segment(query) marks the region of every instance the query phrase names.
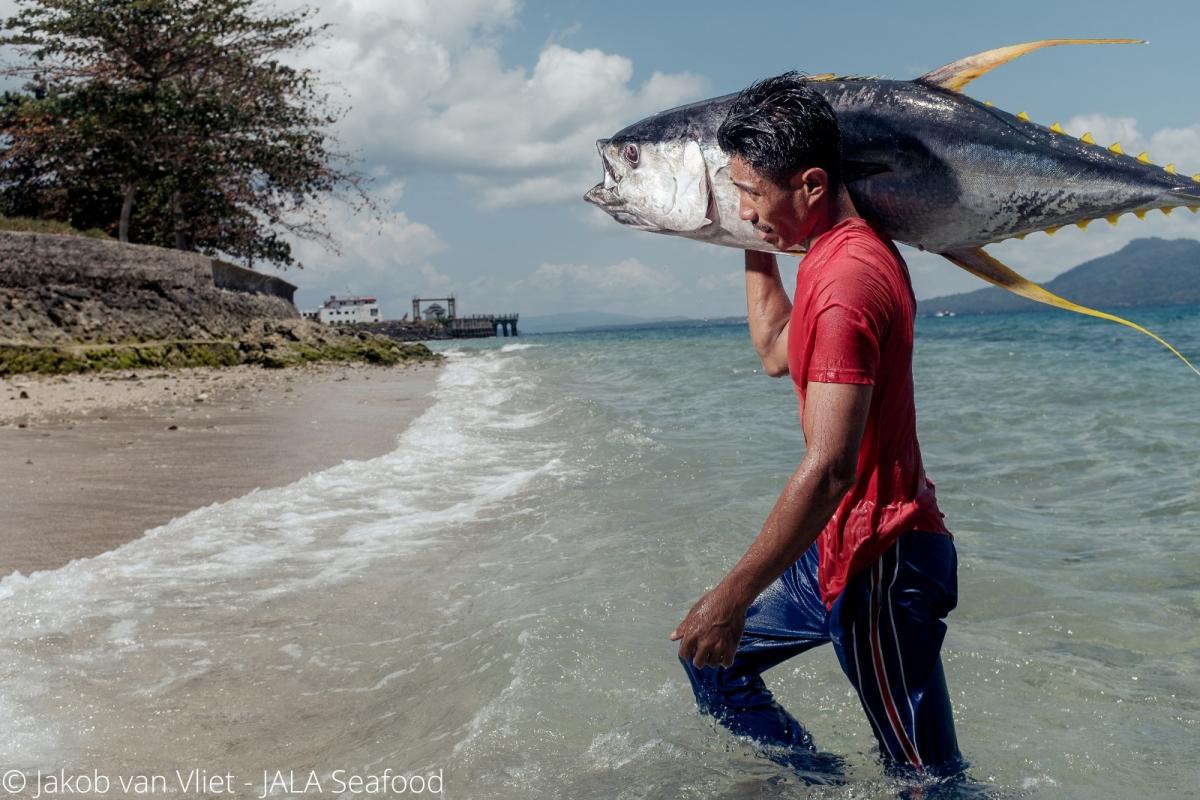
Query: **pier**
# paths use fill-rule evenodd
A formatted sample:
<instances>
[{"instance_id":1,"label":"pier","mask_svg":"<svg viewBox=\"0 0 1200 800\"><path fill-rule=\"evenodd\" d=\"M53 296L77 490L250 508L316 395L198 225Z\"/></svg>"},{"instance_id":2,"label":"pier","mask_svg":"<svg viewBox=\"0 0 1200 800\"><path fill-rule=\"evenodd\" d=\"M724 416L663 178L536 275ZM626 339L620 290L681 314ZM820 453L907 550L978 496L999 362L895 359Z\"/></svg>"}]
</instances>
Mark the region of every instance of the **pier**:
<instances>
[{"instance_id":1,"label":"pier","mask_svg":"<svg viewBox=\"0 0 1200 800\"><path fill-rule=\"evenodd\" d=\"M448 323L453 338L473 338L501 336L518 336L517 324L519 315L515 313L497 315L474 315L451 318Z\"/></svg>"},{"instance_id":2,"label":"pier","mask_svg":"<svg viewBox=\"0 0 1200 800\"><path fill-rule=\"evenodd\" d=\"M415 322L421 320L421 303L433 304L426 307L424 320L429 321L440 321L444 323L453 338L479 338L501 336L518 336L519 313L491 314L480 314L461 316L456 315L456 301L454 295L442 298L428 298L414 297L412 317ZM439 303L446 303L445 309Z\"/></svg>"}]
</instances>

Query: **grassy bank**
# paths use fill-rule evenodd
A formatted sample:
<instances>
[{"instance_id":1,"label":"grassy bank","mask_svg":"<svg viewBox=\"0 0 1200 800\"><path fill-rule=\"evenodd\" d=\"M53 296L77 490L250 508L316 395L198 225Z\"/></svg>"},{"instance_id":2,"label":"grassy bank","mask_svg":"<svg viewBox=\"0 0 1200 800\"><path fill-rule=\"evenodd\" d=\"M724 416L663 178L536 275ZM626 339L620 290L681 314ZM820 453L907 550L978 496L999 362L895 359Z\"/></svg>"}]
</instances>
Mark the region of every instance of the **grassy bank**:
<instances>
[{"instance_id":1,"label":"grassy bank","mask_svg":"<svg viewBox=\"0 0 1200 800\"><path fill-rule=\"evenodd\" d=\"M216 367L249 364L270 368L281 368L316 362L362 362L384 366L442 360L442 356L434 354L423 344L394 342L378 337L367 338L347 337L335 341L318 343L263 341L178 341L145 343L49 345L26 343L0 343L0 376L20 374L60 374L144 368Z\"/></svg>"},{"instance_id":2,"label":"grassy bank","mask_svg":"<svg viewBox=\"0 0 1200 800\"><path fill-rule=\"evenodd\" d=\"M16 217L7 217L0 215L0 231L7 231L52 234L62 234L104 239L111 238L105 231L97 228L82 231L74 228L66 223L50 220Z\"/></svg>"}]
</instances>

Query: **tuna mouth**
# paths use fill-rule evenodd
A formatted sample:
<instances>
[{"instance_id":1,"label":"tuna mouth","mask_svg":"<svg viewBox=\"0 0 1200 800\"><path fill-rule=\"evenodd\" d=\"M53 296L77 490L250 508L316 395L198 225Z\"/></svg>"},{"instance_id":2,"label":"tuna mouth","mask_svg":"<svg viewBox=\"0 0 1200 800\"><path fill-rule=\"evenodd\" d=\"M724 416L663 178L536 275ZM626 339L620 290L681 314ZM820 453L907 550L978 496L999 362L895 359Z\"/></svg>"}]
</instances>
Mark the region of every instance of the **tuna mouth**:
<instances>
[{"instance_id":1,"label":"tuna mouth","mask_svg":"<svg viewBox=\"0 0 1200 800\"><path fill-rule=\"evenodd\" d=\"M603 183L598 183L583 196L584 200L603 209L607 210L611 207L620 204L614 193Z\"/></svg>"},{"instance_id":2,"label":"tuna mouth","mask_svg":"<svg viewBox=\"0 0 1200 800\"><path fill-rule=\"evenodd\" d=\"M659 229L639 215L628 210L625 201L616 193L615 188L601 183L595 186L584 195L583 200L598 207L615 219L619 223L638 229L650 231L655 231Z\"/></svg>"}]
</instances>

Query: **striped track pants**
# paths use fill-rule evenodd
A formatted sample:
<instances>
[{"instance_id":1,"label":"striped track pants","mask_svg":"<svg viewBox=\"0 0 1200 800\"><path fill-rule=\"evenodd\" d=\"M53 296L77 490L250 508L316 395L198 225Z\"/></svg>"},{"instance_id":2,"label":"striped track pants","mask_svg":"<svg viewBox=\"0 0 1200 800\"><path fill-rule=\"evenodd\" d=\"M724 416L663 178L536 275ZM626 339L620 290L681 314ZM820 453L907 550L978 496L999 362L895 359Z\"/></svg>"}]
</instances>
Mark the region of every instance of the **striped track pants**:
<instances>
[{"instance_id":1,"label":"striped track pants","mask_svg":"<svg viewBox=\"0 0 1200 800\"><path fill-rule=\"evenodd\" d=\"M816 545L759 596L748 610L746 626L732 667L695 669L689 662L683 662L701 710L712 715L733 732L765 744L784 747L790 763L815 781L840 774L841 759L818 750L804 727L776 702L761 678L763 672L800 653L831 641L843 670L856 689L888 769L903 774L952 775L963 771L940 655L946 627L942 620L957 602L957 558L949 536L913 531L901 535L875 564L853 576L831 610L827 611L818 592Z\"/></svg>"}]
</instances>

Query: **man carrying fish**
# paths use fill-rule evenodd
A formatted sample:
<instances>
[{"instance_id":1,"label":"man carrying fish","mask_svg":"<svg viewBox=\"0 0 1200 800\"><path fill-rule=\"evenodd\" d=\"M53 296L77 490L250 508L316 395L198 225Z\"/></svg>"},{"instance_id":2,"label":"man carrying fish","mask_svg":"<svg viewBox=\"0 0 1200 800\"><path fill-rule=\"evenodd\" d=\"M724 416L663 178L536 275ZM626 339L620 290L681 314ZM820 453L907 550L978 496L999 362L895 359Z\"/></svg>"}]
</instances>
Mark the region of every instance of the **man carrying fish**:
<instances>
[{"instance_id":1,"label":"man carrying fish","mask_svg":"<svg viewBox=\"0 0 1200 800\"><path fill-rule=\"evenodd\" d=\"M895 246L860 216L842 181L838 124L830 104L801 77L791 73L755 84L740 95L717 132L719 147L731 156L730 177L740 192L739 213L775 251L808 251L799 268L793 304L786 294L772 253L745 251L745 270L751 339L768 375L790 375L798 396L806 450L753 544L723 580L696 603L672 635L700 706L735 733L784 748L808 769L836 773L838 760L819 753L804 727L772 698L761 673L815 646L832 642L843 670L857 692L886 764L903 773L947 775L963 769L939 653L946 629L942 620L956 604L956 554L923 466L917 438L911 361L915 304L907 269Z\"/></svg>"}]
</instances>

